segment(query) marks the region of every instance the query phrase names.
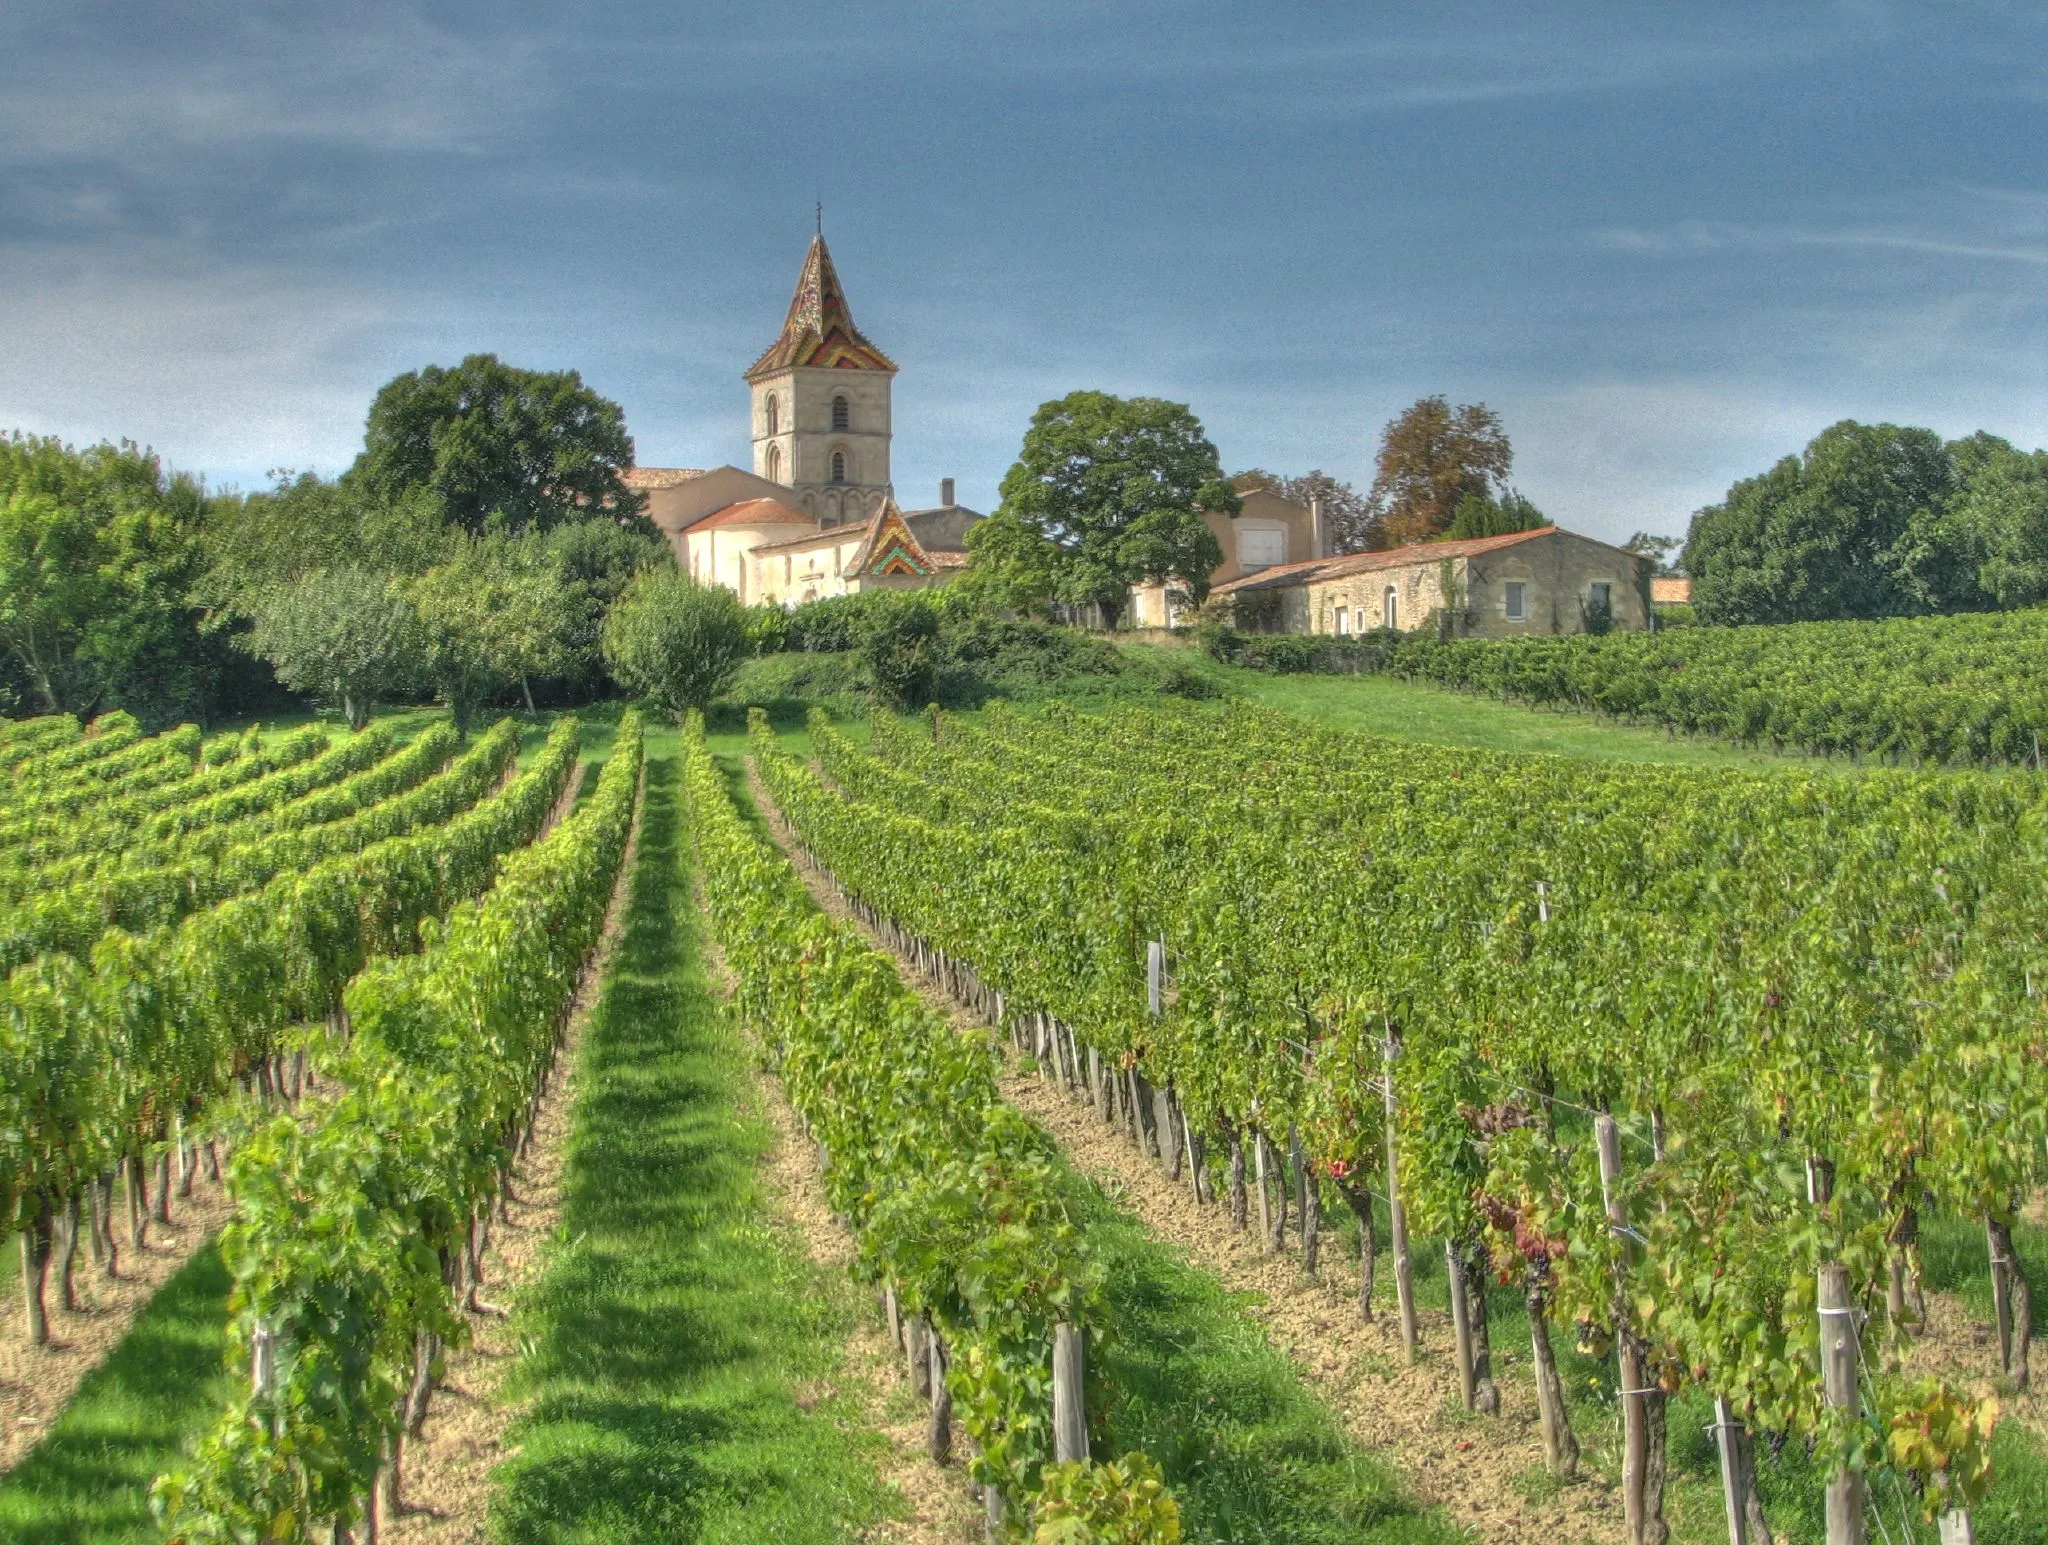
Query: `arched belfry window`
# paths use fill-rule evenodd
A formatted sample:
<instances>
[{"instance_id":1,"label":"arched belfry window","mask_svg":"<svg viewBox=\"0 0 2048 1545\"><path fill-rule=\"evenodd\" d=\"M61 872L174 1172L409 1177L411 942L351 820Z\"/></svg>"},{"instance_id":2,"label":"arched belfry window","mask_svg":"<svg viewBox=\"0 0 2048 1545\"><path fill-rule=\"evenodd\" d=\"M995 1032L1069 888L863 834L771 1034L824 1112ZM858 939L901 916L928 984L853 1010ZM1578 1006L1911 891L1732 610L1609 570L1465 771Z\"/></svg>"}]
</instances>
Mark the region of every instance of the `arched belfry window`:
<instances>
[{"instance_id":1,"label":"arched belfry window","mask_svg":"<svg viewBox=\"0 0 2048 1545\"><path fill-rule=\"evenodd\" d=\"M847 398L843 395L835 395L832 401L831 418L832 428L837 431L843 431L850 428L850 406Z\"/></svg>"},{"instance_id":2,"label":"arched belfry window","mask_svg":"<svg viewBox=\"0 0 2048 1545\"><path fill-rule=\"evenodd\" d=\"M779 401L775 394L771 393L766 397L765 410L766 433L771 436L779 434Z\"/></svg>"},{"instance_id":3,"label":"arched belfry window","mask_svg":"<svg viewBox=\"0 0 2048 1545\"><path fill-rule=\"evenodd\" d=\"M782 481L782 458L780 446L771 444L767 449L765 459L765 474L770 481Z\"/></svg>"},{"instance_id":4,"label":"arched belfry window","mask_svg":"<svg viewBox=\"0 0 2048 1545\"><path fill-rule=\"evenodd\" d=\"M836 450L832 453L830 464L832 483L841 484L848 482L847 456L843 450Z\"/></svg>"}]
</instances>

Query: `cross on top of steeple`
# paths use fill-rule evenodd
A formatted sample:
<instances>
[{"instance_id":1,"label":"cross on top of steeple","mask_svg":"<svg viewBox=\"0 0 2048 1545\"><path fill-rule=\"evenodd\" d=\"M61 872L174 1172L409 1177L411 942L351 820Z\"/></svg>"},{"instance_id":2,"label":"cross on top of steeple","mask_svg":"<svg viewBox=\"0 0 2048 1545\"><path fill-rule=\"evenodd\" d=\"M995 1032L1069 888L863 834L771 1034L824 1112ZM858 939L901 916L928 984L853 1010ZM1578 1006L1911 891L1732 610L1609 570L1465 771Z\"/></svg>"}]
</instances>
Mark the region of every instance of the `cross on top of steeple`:
<instances>
[{"instance_id":1,"label":"cross on top of steeple","mask_svg":"<svg viewBox=\"0 0 2048 1545\"><path fill-rule=\"evenodd\" d=\"M820 229L810 245L781 335L745 374L749 383L792 368L828 368L896 372L897 366L858 331Z\"/></svg>"}]
</instances>

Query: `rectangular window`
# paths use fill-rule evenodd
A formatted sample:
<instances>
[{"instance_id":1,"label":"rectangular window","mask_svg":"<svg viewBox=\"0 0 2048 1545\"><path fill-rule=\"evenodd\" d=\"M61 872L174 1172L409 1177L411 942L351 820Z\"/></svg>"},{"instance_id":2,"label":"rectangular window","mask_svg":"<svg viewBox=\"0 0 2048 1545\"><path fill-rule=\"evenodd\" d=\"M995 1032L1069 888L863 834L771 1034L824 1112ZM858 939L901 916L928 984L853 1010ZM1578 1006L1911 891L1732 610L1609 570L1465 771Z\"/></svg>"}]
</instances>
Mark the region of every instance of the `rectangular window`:
<instances>
[{"instance_id":1,"label":"rectangular window","mask_svg":"<svg viewBox=\"0 0 2048 1545\"><path fill-rule=\"evenodd\" d=\"M1338 635L1348 635L1350 631L1350 616L1348 608L1339 606L1335 611L1335 630Z\"/></svg>"},{"instance_id":2,"label":"rectangular window","mask_svg":"<svg viewBox=\"0 0 2048 1545\"><path fill-rule=\"evenodd\" d=\"M1524 621L1526 616L1525 582L1511 581L1505 584L1505 616L1508 621Z\"/></svg>"},{"instance_id":3,"label":"rectangular window","mask_svg":"<svg viewBox=\"0 0 2048 1545\"><path fill-rule=\"evenodd\" d=\"M1590 585L1589 596L1589 607L1593 612L1611 614L1611 585L1606 582L1596 582Z\"/></svg>"},{"instance_id":4,"label":"rectangular window","mask_svg":"<svg viewBox=\"0 0 2048 1545\"><path fill-rule=\"evenodd\" d=\"M1240 565L1247 569L1258 569L1286 562L1286 533L1284 529L1240 529L1238 533L1238 548Z\"/></svg>"}]
</instances>

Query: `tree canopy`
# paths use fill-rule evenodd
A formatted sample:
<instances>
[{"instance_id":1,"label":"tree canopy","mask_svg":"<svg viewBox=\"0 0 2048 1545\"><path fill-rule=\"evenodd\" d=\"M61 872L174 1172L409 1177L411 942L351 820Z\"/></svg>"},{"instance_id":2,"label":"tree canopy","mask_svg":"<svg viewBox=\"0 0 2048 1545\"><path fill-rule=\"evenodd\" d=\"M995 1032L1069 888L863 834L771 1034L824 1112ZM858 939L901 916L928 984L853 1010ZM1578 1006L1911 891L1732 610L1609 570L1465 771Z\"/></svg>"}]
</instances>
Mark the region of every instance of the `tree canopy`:
<instances>
[{"instance_id":1,"label":"tree canopy","mask_svg":"<svg viewBox=\"0 0 2048 1545\"><path fill-rule=\"evenodd\" d=\"M1841 421L1818 434L1800 456L1784 458L1767 472L1735 484L1723 501L1694 515L1682 562L1694 581L1694 603L1702 622L1737 623L1873 618L2027 605L2048 596L2048 454L2022 452L1995 436L1981 434L1946 444L1929 429Z\"/></svg>"},{"instance_id":2,"label":"tree canopy","mask_svg":"<svg viewBox=\"0 0 2048 1545\"><path fill-rule=\"evenodd\" d=\"M996 529L969 541L976 567L1007 567L1025 578L1016 588L1028 591L1037 578L1049 578L1050 599L1074 607L1095 606L1109 624L1120 614L1131 585L1150 582L1172 583L1199 604L1223 553L1203 513L1236 514L1240 502L1223 475L1217 453L1188 406L1152 398L1120 398L1103 392L1081 391L1041 406L1027 431L1019 459L1002 479L1000 507L987 523Z\"/></svg>"},{"instance_id":3,"label":"tree canopy","mask_svg":"<svg viewBox=\"0 0 2048 1545\"><path fill-rule=\"evenodd\" d=\"M396 502L415 489L428 488L440 499L448 520L477 535L493 525L514 532L600 516L631 523L643 520L644 498L626 486L622 473L633 464L634 450L620 407L586 387L576 371L538 372L508 366L490 354L472 354L453 369L433 366L397 377L380 389L369 411L364 449L351 474L386 502Z\"/></svg>"},{"instance_id":4,"label":"tree canopy","mask_svg":"<svg viewBox=\"0 0 2048 1545\"><path fill-rule=\"evenodd\" d=\"M1378 545L1393 546L1430 540L1448 530L1464 500L1506 494L1513 451L1499 417L1482 403L1452 406L1443 394L1423 398L1386 425L1382 433L1370 498L1379 512Z\"/></svg>"},{"instance_id":5,"label":"tree canopy","mask_svg":"<svg viewBox=\"0 0 2048 1545\"><path fill-rule=\"evenodd\" d=\"M128 710L149 727L212 716L243 675L222 641L200 634L200 609L189 594L206 561L199 535L214 499L190 476L167 474L154 454L129 443L76 450L55 438L0 436L0 707L12 712Z\"/></svg>"},{"instance_id":6,"label":"tree canopy","mask_svg":"<svg viewBox=\"0 0 2048 1545\"><path fill-rule=\"evenodd\" d=\"M1511 534L1550 526L1553 522L1525 496L1511 489L1498 498L1485 494L1470 495L1460 502L1449 525L1442 534L1442 539L1449 540L1480 538Z\"/></svg>"}]
</instances>

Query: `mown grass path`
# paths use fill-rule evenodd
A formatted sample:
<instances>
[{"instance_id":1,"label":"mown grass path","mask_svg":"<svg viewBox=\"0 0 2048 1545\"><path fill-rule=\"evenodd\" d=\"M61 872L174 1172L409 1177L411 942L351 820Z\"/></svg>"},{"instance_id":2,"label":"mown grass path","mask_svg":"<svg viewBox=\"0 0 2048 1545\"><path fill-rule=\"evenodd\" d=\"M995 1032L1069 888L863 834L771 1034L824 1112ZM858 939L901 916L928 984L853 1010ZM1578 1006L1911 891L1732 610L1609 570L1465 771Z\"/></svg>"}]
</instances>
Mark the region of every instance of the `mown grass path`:
<instances>
[{"instance_id":1,"label":"mown grass path","mask_svg":"<svg viewBox=\"0 0 2048 1545\"><path fill-rule=\"evenodd\" d=\"M225 1300L230 1282L217 1249L209 1242L157 1291L112 1354L83 1383L35 1450L0 1482L0 1539L15 1545L152 1545L163 1537L149 1513L149 1487L157 1474L177 1463L227 1399Z\"/></svg>"},{"instance_id":2,"label":"mown grass path","mask_svg":"<svg viewBox=\"0 0 2048 1545\"><path fill-rule=\"evenodd\" d=\"M513 1545L546 1541L847 1541L901 1505L876 1475L883 1441L863 1424L851 1397L831 1391L857 1307L851 1283L810 1263L800 1245L770 1224L760 1166L773 1141L741 1038L724 1020L705 972L678 814L676 762L650 761L638 859L622 939L580 1053L578 1098L565 1166L562 1232L542 1279L517 1312L522 1356L503 1393L527 1403L509 1438L517 1453L500 1471L492 1508L493 1532Z\"/></svg>"}]
</instances>

